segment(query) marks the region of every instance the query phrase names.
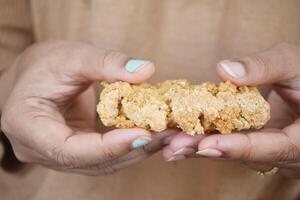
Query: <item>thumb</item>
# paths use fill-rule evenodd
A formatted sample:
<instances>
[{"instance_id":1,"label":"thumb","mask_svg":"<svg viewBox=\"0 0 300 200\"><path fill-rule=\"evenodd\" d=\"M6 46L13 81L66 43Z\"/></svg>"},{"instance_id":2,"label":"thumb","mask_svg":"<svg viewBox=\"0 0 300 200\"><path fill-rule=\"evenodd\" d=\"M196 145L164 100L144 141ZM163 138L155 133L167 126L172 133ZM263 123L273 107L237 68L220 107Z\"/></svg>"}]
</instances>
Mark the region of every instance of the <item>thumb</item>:
<instances>
[{"instance_id":1,"label":"thumb","mask_svg":"<svg viewBox=\"0 0 300 200\"><path fill-rule=\"evenodd\" d=\"M155 69L154 64L149 61L143 60L133 59L119 52L100 49L89 44L79 42L59 41L51 41L34 45L26 51L19 61L20 69L23 69L18 73L22 73L22 79L19 79L14 90L18 91L22 91L22 95L31 96L36 96L48 99L55 100L55 102L64 102L77 95L84 90L93 82L104 80L110 82L121 80L131 83L139 83L144 81L151 77Z\"/></svg>"},{"instance_id":2,"label":"thumb","mask_svg":"<svg viewBox=\"0 0 300 200\"><path fill-rule=\"evenodd\" d=\"M57 54L64 55L62 60L59 59L56 61L64 63L58 65L56 72L63 74L61 77L70 77L72 81L83 82L88 82L105 80L109 82L120 80L132 83L138 83L144 81L150 77L154 72L154 65L150 61L135 59L130 58L126 55L116 51L103 50L91 45L82 43L73 43L64 46L66 47L56 50L59 51L53 56L57 56ZM72 49L70 52L70 48Z\"/></svg>"},{"instance_id":3,"label":"thumb","mask_svg":"<svg viewBox=\"0 0 300 200\"><path fill-rule=\"evenodd\" d=\"M299 77L300 67L299 69L300 59L300 49L299 47L287 44L281 44L274 47L259 53L258 53L238 59L230 61L226 60L219 63L217 67L217 71L221 78L227 80L231 81L237 85L248 85L253 86L257 85L270 83L283 84L288 85L288 87L293 87L296 83L296 77Z\"/></svg>"}]
</instances>

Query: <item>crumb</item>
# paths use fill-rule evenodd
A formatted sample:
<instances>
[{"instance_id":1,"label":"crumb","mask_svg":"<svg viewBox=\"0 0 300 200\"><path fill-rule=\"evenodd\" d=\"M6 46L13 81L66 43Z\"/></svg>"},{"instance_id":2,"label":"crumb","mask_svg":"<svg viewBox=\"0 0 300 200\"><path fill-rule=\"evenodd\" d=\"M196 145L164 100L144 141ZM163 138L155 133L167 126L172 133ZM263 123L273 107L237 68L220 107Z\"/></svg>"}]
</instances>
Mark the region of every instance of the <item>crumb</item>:
<instances>
[{"instance_id":1,"label":"crumb","mask_svg":"<svg viewBox=\"0 0 300 200\"><path fill-rule=\"evenodd\" d=\"M168 80L154 85L145 83L137 85L119 81L111 84L103 83L105 87L100 96L100 101L97 107L97 111L101 120L105 126L114 126L118 128L126 128L139 127L158 132L164 130L169 127L177 127L191 135L208 133L212 131L218 131L223 134L231 133L233 131L238 131L248 129L258 129L263 127L270 118L270 107L255 87L238 87L228 82L223 82L219 84L210 83L192 84L185 80Z\"/></svg>"}]
</instances>

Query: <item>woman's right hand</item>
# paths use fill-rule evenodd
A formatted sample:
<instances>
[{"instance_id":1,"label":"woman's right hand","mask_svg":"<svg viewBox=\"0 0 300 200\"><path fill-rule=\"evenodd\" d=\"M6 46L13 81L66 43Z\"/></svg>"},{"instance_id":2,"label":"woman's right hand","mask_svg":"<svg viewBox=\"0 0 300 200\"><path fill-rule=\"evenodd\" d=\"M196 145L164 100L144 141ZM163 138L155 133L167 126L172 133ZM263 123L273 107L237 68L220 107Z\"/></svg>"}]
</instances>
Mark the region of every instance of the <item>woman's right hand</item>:
<instances>
[{"instance_id":1,"label":"woman's right hand","mask_svg":"<svg viewBox=\"0 0 300 200\"><path fill-rule=\"evenodd\" d=\"M142 160L163 147L163 142L165 138L177 132L176 130L167 130L161 133L152 134L148 131L139 128L129 129L118 129L102 134L95 132L96 104L96 95L91 85L96 81L106 80L110 82L120 80L135 83L143 82L154 73L154 65L150 62L139 60L131 60L125 55L115 52L105 51L84 43L60 41L50 41L32 46L21 55L10 69L2 75L2 80L9 80L11 86L7 85L6 88L13 88L9 96L5 98L1 120L1 128L11 143L17 158L24 162L40 164L58 170L94 175L103 175L112 173Z\"/></svg>"}]
</instances>

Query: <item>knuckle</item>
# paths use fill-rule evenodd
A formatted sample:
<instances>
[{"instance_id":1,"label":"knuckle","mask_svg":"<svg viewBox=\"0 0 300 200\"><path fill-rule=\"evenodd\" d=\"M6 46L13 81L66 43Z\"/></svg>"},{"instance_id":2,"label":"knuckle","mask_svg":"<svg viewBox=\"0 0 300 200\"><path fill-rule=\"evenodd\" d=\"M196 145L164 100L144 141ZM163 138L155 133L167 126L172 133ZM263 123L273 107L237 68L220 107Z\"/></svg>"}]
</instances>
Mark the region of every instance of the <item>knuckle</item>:
<instances>
[{"instance_id":1,"label":"knuckle","mask_svg":"<svg viewBox=\"0 0 300 200\"><path fill-rule=\"evenodd\" d=\"M246 147L245 145L243 152L242 150L241 156L240 156L242 160L250 160L250 161L254 160L255 156L253 152L252 153L252 148L253 144L251 136L247 134L245 134L246 143Z\"/></svg>"},{"instance_id":2,"label":"knuckle","mask_svg":"<svg viewBox=\"0 0 300 200\"><path fill-rule=\"evenodd\" d=\"M268 156L274 160L271 161L282 162L286 163L286 161L289 161L289 157L291 156L288 151L291 151L286 149L288 148L284 149L277 149L276 152L269 152Z\"/></svg>"},{"instance_id":3,"label":"knuckle","mask_svg":"<svg viewBox=\"0 0 300 200\"><path fill-rule=\"evenodd\" d=\"M246 65L248 72L255 74L255 79L260 80L278 79L279 80L288 78L295 77L298 71L298 66L300 62L300 47L298 46L286 43L280 43L265 51L242 58L241 61Z\"/></svg>"},{"instance_id":4,"label":"knuckle","mask_svg":"<svg viewBox=\"0 0 300 200\"><path fill-rule=\"evenodd\" d=\"M256 66L260 68L265 68L265 66L266 66L268 62L266 58L267 57L264 57L258 54L255 54L244 58L245 62L250 64L247 65L252 66Z\"/></svg>"},{"instance_id":5,"label":"knuckle","mask_svg":"<svg viewBox=\"0 0 300 200\"><path fill-rule=\"evenodd\" d=\"M105 53L103 57L103 63L104 65L102 66L109 65L110 63L114 63L120 61L122 62L126 56L121 53L122 52L114 51L109 51Z\"/></svg>"},{"instance_id":6,"label":"knuckle","mask_svg":"<svg viewBox=\"0 0 300 200\"><path fill-rule=\"evenodd\" d=\"M246 68L247 73L251 74L248 76L247 77L248 81L253 82L253 81L257 83L257 82L261 82L261 81L269 78L270 76L270 67L269 58L266 56L259 54L252 54L254 55L247 56L241 59L240 62L243 63Z\"/></svg>"},{"instance_id":7,"label":"knuckle","mask_svg":"<svg viewBox=\"0 0 300 200\"><path fill-rule=\"evenodd\" d=\"M107 161L115 159L117 156L115 152L114 152L112 148L108 147L103 147L103 155L105 160Z\"/></svg>"},{"instance_id":8,"label":"knuckle","mask_svg":"<svg viewBox=\"0 0 300 200\"><path fill-rule=\"evenodd\" d=\"M51 153L50 159L54 160L55 163L59 166L61 166L65 168L72 169L77 168L76 164L75 166L76 160L77 159L73 156L67 153L62 149L60 149L54 148Z\"/></svg>"},{"instance_id":9,"label":"knuckle","mask_svg":"<svg viewBox=\"0 0 300 200\"><path fill-rule=\"evenodd\" d=\"M113 59L114 61L114 59L118 53L117 51L107 51L103 53L102 62L103 65L101 66L105 66L108 62L109 64Z\"/></svg>"},{"instance_id":10,"label":"knuckle","mask_svg":"<svg viewBox=\"0 0 300 200\"><path fill-rule=\"evenodd\" d=\"M300 150L298 146L291 142L288 136L287 137L288 142L287 145L281 148L275 156L275 160L279 162L284 162L291 163L298 162L300 160L299 155L300 157Z\"/></svg>"},{"instance_id":11,"label":"knuckle","mask_svg":"<svg viewBox=\"0 0 300 200\"><path fill-rule=\"evenodd\" d=\"M98 139L100 150L102 155L100 157L100 162L105 161L105 162L108 161L112 161L117 157L118 157L117 153L115 152L113 147L109 145L106 145L105 142L105 136L103 134L99 134L99 141Z\"/></svg>"},{"instance_id":12,"label":"knuckle","mask_svg":"<svg viewBox=\"0 0 300 200\"><path fill-rule=\"evenodd\" d=\"M116 173L118 171L114 166L114 165L113 161L109 160L104 160L99 163L92 165L85 166L85 169L89 171L93 171L97 174L106 175L110 175Z\"/></svg>"},{"instance_id":13,"label":"knuckle","mask_svg":"<svg viewBox=\"0 0 300 200\"><path fill-rule=\"evenodd\" d=\"M118 170L113 167L113 165L105 165L102 169L102 170L103 175L111 175L117 172Z\"/></svg>"},{"instance_id":14,"label":"knuckle","mask_svg":"<svg viewBox=\"0 0 300 200\"><path fill-rule=\"evenodd\" d=\"M117 172L119 170L117 170L112 166L106 165L108 166L104 166L101 171L102 171L102 174L105 175L111 175Z\"/></svg>"},{"instance_id":15,"label":"knuckle","mask_svg":"<svg viewBox=\"0 0 300 200\"><path fill-rule=\"evenodd\" d=\"M153 146L149 145L146 145L142 146L142 148L139 148L141 154L151 154L156 152L160 149L158 148L154 148Z\"/></svg>"},{"instance_id":16,"label":"knuckle","mask_svg":"<svg viewBox=\"0 0 300 200\"><path fill-rule=\"evenodd\" d=\"M290 161L293 162L299 161L299 158L300 152L297 146L295 145L290 145L287 149L286 147L285 154L283 154L287 156L282 156L282 158Z\"/></svg>"},{"instance_id":17,"label":"knuckle","mask_svg":"<svg viewBox=\"0 0 300 200\"><path fill-rule=\"evenodd\" d=\"M108 51L103 53L103 56L100 61L101 63L98 65L102 66L102 71L103 77L106 81L111 82L117 80L118 73L116 73L116 69L114 68L119 68L123 67L128 59L128 57L121 53L117 51Z\"/></svg>"},{"instance_id":18,"label":"knuckle","mask_svg":"<svg viewBox=\"0 0 300 200\"><path fill-rule=\"evenodd\" d=\"M256 75L256 79L260 79L258 80L265 79L270 73L270 71L272 67L270 65L271 61L269 56L264 56L260 54L255 54L253 55L244 59L244 60L248 69L251 73L251 70Z\"/></svg>"}]
</instances>

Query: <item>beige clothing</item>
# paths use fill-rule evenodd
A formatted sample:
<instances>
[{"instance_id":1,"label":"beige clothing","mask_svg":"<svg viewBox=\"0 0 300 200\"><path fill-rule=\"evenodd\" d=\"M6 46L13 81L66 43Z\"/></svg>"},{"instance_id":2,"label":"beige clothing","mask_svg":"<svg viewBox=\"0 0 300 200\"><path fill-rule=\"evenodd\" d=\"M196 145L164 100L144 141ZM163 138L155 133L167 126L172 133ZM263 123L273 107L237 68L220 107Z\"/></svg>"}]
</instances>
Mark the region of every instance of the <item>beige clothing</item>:
<instances>
[{"instance_id":1,"label":"beige clothing","mask_svg":"<svg viewBox=\"0 0 300 200\"><path fill-rule=\"evenodd\" d=\"M282 41L290 42L296 44L300 43L300 0L186 0L124 0L120 1L102 0L29 0L25 1L11 0L0 0L0 55L2 68L8 66L12 59L33 41L37 42L55 38L56 39L78 40L91 43L101 48L119 50L133 57L151 60L156 64L157 70L151 81L178 78L185 78L195 82L214 81L218 80L214 67L219 60L229 58L238 57L262 50ZM146 200L154 199L171 200L192 200L196 199L215 200L292 199L299 198L300 189L298 180L289 180L276 176L269 178L258 177L255 172L238 163L217 161L206 159L193 159L170 163L163 161L162 156L158 154L139 164L111 176L103 177L91 177L57 172L36 166L29 166L18 172L9 174L0 169L0 199L29 199L33 200L44 199L65 199Z\"/></svg>"}]
</instances>

